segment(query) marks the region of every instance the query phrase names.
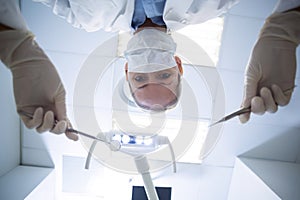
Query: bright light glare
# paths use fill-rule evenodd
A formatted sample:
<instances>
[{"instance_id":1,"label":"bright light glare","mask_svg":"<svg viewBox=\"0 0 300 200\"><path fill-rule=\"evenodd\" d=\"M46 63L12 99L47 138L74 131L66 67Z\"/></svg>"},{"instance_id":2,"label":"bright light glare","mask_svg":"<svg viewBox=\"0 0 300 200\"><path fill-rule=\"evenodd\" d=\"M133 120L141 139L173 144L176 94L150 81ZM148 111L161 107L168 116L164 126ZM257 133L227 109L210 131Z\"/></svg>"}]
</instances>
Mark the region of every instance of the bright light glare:
<instances>
[{"instance_id":1,"label":"bright light glare","mask_svg":"<svg viewBox=\"0 0 300 200\"><path fill-rule=\"evenodd\" d=\"M140 145L145 143L144 142L144 141L142 137L137 137L136 140L136 144Z\"/></svg>"},{"instance_id":2,"label":"bright light glare","mask_svg":"<svg viewBox=\"0 0 300 200\"><path fill-rule=\"evenodd\" d=\"M126 143L125 144L129 143L130 139L131 138L127 135L123 135L122 139L122 143Z\"/></svg>"},{"instance_id":3,"label":"bright light glare","mask_svg":"<svg viewBox=\"0 0 300 200\"><path fill-rule=\"evenodd\" d=\"M202 161L199 157L201 151L204 145L208 130L209 121L208 120L204 120L198 119L197 125L198 124L196 132L193 141L191 141L191 145L184 154L178 161L180 162L191 163L201 163ZM180 128L182 124L182 119L167 118L165 123L164 126L159 134L159 135L168 137L171 143L177 136L180 130ZM151 145L153 142L153 138L141 135L137 135L133 138L135 139L135 144L138 145L146 145L144 146ZM116 135L112 138L115 140L122 141L123 144L128 144L130 141L130 137L126 134L121 136L120 135ZM137 115L135 119L140 120L139 115ZM141 122L143 121L139 121L137 122ZM134 116L134 114L131 115Z\"/></svg>"},{"instance_id":4,"label":"bright light glare","mask_svg":"<svg viewBox=\"0 0 300 200\"><path fill-rule=\"evenodd\" d=\"M114 135L112 139L120 142L122 140L121 135L117 134L115 135Z\"/></svg>"},{"instance_id":5,"label":"bright light glare","mask_svg":"<svg viewBox=\"0 0 300 200\"><path fill-rule=\"evenodd\" d=\"M147 145L151 145L153 141L152 138L145 138L144 140L144 144Z\"/></svg>"},{"instance_id":6,"label":"bright light glare","mask_svg":"<svg viewBox=\"0 0 300 200\"><path fill-rule=\"evenodd\" d=\"M219 51L221 44L221 39L223 30L224 22L224 18L222 17L218 17L205 22L200 24L186 26L185 28L179 30L178 33L182 34L186 36L194 41L206 51L206 52L212 60L215 65L217 64L219 55ZM192 63L195 64L202 64L200 63Z\"/></svg>"}]
</instances>

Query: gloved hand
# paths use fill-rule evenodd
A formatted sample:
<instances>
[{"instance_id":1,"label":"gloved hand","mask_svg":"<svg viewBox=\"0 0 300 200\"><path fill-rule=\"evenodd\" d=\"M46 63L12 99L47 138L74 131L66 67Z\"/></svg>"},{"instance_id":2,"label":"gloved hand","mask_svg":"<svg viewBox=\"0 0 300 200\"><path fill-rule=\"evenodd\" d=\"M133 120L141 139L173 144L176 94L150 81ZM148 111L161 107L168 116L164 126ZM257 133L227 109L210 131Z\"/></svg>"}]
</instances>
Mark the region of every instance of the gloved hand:
<instances>
[{"instance_id":1,"label":"gloved hand","mask_svg":"<svg viewBox=\"0 0 300 200\"><path fill-rule=\"evenodd\" d=\"M15 100L18 112L27 128L35 128L39 133L49 131L58 134L64 133L67 127L71 126L66 115L65 96L65 90L58 74L55 68L49 59L35 41L33 36L30 32L22 30L9 30L0 32L0 57L3 63L11 70L13 77L13 83ZM70 139L74 140L78 140L78 136L74 133L66 132L66 136ZM33 114L33 118L20 114L23 112Z\"/></svg>"},{"instance_id":2,"label":"gloved hand","mask_svg":"<svg viewBox=\"0 0 300 200\"><path fill-rule=\"evenodd\" d=\"M293 91L296 69L296 56L295 54L297 46L300 42L300 12L294 11L283 13L276 13L270 16L266 21L261 31L259 38L254 47L245 73L244 88L244 97L241 107L247 107L251 106L251 112L258 114L264 114L265 111L273 113L277 111L278 105L283 106L289 103ZM250 112L239 116L240 121L244 123L248 121L250 117Z\"/></svg>"}]
</instances>

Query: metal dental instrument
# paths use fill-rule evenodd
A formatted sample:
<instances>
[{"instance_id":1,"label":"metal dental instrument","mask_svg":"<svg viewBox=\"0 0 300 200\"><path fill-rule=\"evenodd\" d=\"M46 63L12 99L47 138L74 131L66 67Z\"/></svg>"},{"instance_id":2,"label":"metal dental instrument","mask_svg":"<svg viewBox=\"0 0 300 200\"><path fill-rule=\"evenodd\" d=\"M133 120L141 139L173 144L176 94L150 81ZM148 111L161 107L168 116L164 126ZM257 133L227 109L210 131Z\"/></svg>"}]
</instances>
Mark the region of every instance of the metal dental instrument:
<instances>
[{"instance_id":1,"label":"metal dental instrument","mask_svg":"<svg viewBox=\"0 0 300 200\"><path fill-rule=\"evenodd\" d=\"M242 108L240 109L228 115L227 115L216 122L213 123L208 126L209 127L211 127L215 125L229 120L235 117L245 113L250 113L251 111L251 106L248 107L244 108ZM286 93L292 91L296 86L293 87L284 91L284 93Z\"/></svg>"},{"instance_id":2,"label":"metal dental instrument","mask_svg":"<svg viewBox=\"0 0 300 200\"><path fill-rule=\"evenodd\" d=\"M107 144L109 144L111 150L116 151L120 149L121 148L121 144L117 143L119 141L112 140L114 141L109 142L92 135L79 131L72 128L68 128L67 127L66 132L72 132L86 137L91 139L103 142ZM22 111L18 112L26 117L33 118L33 115L29 113ZM59 121L57 120L56 119L54 125Z\"/></svg>"},{"instance_id":3,"label":"metal dental instrument","mask_svg":"<svg viewBox=\"0 0 300 200\"><path fill-rule=\"evenodd\" d=\"M227 115L216 122L213 123L208 126L211 127L219 123L224 122L233 118L234 117L238 116L242 114L251 112L251 107L246 107L248 108L243 108L236 111L228 115Z\"/></svg>"}]
</instances>

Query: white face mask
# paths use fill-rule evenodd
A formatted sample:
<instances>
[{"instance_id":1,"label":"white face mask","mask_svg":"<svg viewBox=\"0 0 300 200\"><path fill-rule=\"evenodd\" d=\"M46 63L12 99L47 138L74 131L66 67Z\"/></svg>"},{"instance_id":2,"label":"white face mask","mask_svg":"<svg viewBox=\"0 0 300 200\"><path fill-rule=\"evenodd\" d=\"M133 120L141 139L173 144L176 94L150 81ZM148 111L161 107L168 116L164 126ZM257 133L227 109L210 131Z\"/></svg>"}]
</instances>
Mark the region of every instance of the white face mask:
<instances>
[{"instance_id":1,"label":"white face mask","mask_svg":"<svg viewBox=\"0 0 300 200\"><path fill-rule=\"evenodd\" d=\"M129 41L127 45L127 49L124 54L128 62L128 72L145 73L149 73L164 70L172 67L177 66L174 56L176 49L176 44L173 40L171 36L159 30L153 28L149 28L141 31L135 34Z\"/></svg>"}]
</instances>

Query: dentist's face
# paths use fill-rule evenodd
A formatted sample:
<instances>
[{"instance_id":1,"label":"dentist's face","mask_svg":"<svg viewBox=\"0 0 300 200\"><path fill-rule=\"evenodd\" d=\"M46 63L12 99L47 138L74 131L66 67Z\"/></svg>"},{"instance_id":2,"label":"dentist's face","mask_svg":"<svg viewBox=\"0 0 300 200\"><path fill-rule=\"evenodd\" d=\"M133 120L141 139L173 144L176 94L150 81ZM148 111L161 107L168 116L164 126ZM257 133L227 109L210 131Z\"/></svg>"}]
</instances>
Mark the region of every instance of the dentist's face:
<instances>
[{"instance_id":1,"label":"dentist's face","mask_svg":"<svg viewBox=\"0 0 300 200\"><path fill-rule=\"evenodd\" d=\"M182 68L180 63L180 65L167 69L159 71L148 73L142 73L126 72L126 77L130 87L131 93L136 103L142 108L147 110L158 111L163 111L173 107L177 104L180 93L180 83L182 72Z\"/></svg>"}]
</instances>

